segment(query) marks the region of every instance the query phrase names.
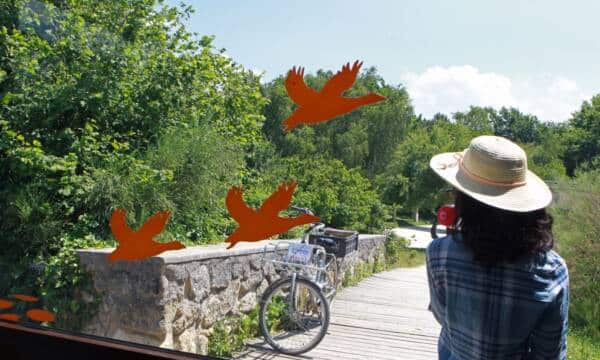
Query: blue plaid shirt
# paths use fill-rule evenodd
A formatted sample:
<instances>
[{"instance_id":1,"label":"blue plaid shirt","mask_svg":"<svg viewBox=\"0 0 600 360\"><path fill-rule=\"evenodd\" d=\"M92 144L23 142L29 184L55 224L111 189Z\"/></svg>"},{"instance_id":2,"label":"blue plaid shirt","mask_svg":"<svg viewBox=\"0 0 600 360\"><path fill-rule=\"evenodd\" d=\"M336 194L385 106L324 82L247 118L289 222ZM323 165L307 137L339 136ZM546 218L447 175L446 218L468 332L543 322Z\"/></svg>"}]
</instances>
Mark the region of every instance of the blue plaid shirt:
<instances>
[{"instance_id":1,"label":"blue plaid shirt","mask_svg":"<svg viewBox=\"0 0 600 360\"><path fill-rule=\"evenodd\" d=\"M472 251L460 242L461 238L457 235L456 240L449 236L434 240L427 248L427 270L430 292L430 309L442 327L438 343L439 360L508 359L566 359L566 339L568 323L569 284L567 268L563 259L555 251L549 251L537 257L522 260L514 264L503 264L487 268L472 262Z\"/></svg>"}]
</instances>

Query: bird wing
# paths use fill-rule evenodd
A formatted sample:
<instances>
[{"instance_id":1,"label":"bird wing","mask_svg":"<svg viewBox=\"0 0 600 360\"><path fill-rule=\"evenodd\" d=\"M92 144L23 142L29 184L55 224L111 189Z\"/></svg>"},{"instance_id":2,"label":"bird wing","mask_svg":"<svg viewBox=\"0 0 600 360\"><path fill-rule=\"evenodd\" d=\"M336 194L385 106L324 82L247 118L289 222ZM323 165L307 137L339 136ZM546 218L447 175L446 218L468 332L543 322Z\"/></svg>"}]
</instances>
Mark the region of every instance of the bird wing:
<instances>
[{"instance_id":1,"label":"bird wing","mask_svg":"<svg viewBox=\"0 0 600 360\"><path fill-rule=\"evenodd\" d=\"M125 210L121 209L115 209L113 212L109 221L109 225L112 233L116 240L121 244L125 243L131 240L135 233L126 223L126 214Z\"/></svg>"},{"instance_id":2,"label":"bird wing","mask_svg":"<svg viewBox=\"0 0 600 360\"><path fill-rule=\"evenodd\" d=\"M288 184L284 183L280 185L278 189L268 198L264 202L261 207L259 211L266 216L277 216L279 212L280 212L288 207L290 203L297 184L297 182L293 181Z\"/></svg>"},{"instance_id":3,"label":"bird wing","mask_svg":"<svg viewBox=\"0 0 600 360\"><path fill-rule=\"evenodd\" d=\"M226 197L226 206L231 216L239 223L240 223L253 217L256 213L256 211L247 205L243 199L243 190L241 187L237 187L233 186L235 187L230 188Z\"/></svg>"},{"instance_id":4,"label":"bird wing","mask_svg":"<svg viewBox=\"0 0 600 360\"><path fill-rule=\"evenodd\" d=\"M318 97L318 93L313 89L307 86L304 81L304 68L298 67L299 68L293 67L288 73L285 83L286 90L289 96L293 102L300 106L305 106L310 103L314 101Z\"/></svg>"},{"instance_id":5,"label":"bird wing","mask_svg":"<svg viewBox=\"0 0 600 360\"><path fill-rule=\"evenodd\" d=\"M143 241L150 240L162 232L170 215L168 211L163 212L159 211L147 219L138 231L138 238Z\"/></svg>"},{"instance_id":6,"label":"bird wing","mask_svg":"<svg viewBox=\"0 0 600 360\"><path fill-rule=\"evenodd\" d=\"M345 91L349 89L354 83L361 67L363 63L356 60L351 68L349 63L348 63L342 67L342 69L329 79L320 92L321 95L335 96L339 96Z\"/></svg>"}]
</instances>

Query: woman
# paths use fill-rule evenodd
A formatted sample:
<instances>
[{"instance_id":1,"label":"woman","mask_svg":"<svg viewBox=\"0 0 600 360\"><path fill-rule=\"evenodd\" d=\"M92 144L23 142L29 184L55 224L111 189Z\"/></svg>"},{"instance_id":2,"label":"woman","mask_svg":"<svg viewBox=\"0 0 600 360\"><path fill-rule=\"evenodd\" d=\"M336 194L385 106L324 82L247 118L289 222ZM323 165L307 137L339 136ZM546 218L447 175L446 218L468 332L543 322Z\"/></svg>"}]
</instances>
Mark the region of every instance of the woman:
<instances>
[{"instance_id":1,"label":"woman","mask_svg":"<svg viewBox=\"0 0 600 360\"><path fill-rule=\"evenodd\" d=\"M519 146L504 138L492 136L481 136L472 140L468 149L460 153L445 153L434 156L430 163L431 168L456 189L455 209L457 214L455 235L434 240L427 249L427 268L430 290L431 310L442 328L438 343L439 359L566 359L566 343L569 285L567 268L563 259L553 250L552 217L545 210L552 200L552 195L547 185L527 168L526 154Z\"/></svg>"}]
</instances>

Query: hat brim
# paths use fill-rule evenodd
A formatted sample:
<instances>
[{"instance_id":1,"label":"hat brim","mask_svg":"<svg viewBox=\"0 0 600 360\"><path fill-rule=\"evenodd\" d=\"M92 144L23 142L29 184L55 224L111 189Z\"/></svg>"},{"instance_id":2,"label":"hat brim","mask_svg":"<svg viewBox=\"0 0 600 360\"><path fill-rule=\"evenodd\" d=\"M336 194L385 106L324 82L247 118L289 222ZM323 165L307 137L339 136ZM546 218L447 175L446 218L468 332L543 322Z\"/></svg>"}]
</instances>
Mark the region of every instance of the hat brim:
<instances>
[{"instance_id":1,"label":"hat brim","mask_svg":"<svg viewBox=\"0 0 600 360\"><path fill-rule=\"evenodd\" d=\"M460 191L483 203L493 207L515 212L528 212L544 208L550 204L552 200L552 194L545 182L532 172L528 170L526 177L526 185L511 187L499 185L494 185L478 181L461 170L456 155L461 153L443 153L434 156L430 162L430 166L434 172L447 182Z\"/></svg>"}]
</instances>

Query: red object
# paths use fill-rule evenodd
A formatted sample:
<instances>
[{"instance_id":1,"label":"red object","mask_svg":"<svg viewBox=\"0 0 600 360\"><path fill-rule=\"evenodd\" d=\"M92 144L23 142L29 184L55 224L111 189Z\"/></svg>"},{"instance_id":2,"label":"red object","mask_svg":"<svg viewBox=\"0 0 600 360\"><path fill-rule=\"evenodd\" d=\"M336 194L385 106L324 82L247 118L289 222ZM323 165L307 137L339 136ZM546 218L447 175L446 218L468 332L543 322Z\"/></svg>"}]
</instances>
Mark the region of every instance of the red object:
<instances>
[{"instance_id":1,"label":"red object","mask_svg":"<svg viewBox=\"0 0 600 360\"><path fill-rule=\"evenodd\" d=\"M447 226L452 226L457 216L455 210L454 205L442 205L438 210L437 214L437 218L438 224L440 224L449 227Z\"/></svg>"}]
</instances>

